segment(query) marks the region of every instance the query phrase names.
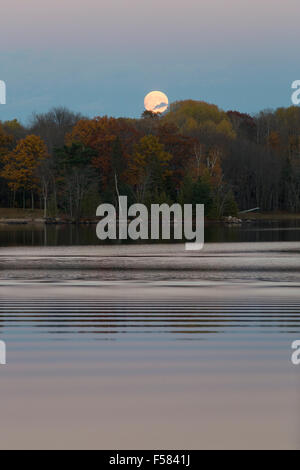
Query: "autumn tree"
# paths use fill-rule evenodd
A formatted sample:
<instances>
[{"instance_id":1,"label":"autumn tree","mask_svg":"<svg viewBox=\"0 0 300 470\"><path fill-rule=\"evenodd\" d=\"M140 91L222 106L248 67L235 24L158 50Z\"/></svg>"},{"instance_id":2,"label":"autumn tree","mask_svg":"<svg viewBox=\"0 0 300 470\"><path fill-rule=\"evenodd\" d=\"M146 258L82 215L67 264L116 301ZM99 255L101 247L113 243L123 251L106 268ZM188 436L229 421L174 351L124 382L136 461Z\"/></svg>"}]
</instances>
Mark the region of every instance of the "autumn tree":
<instances>
[{"instance_id":1,"label":"autumn tree","mask_svg":"<svg viewBox=\"0 0 300 470\"><path fill-rule=\"evenodd\" d=\"M76 143L81 143L96 152L91 163L93 167L97 169L102 190L106 190L115 184L115 175L118 174L118 180L122 180L122 175L120 175L120 166L118 162L118 169L114 167L116 160L113 154L116 150L115 144L118 138L119 150L122 154L124 161L124 167L126 166L126 162L137 138L138 133L128 120L122 119L109 118L105 116L92 119L83 119L78 122L72 131L67 137L67 144Z\"/></svg>"},{"instance_id":2,"label":"autumn tree","mask_svg":"<svg viewBox=\"0 0 300 470\"><path fill-rule=\"evenodd\" d=\"M34 114L31 119L29 130L30 133L39 136L46 143L49 154L52 156L56 148L62 147L65 142L66 135L71 132L76 123L82 119L82 115L78 113L75 113L64 107L56 107L45 113Z\"/></svg>"},{"instance_id":3,"label":"autumn tree","mask_svg":"<svg viewBox=\"0 0 300 470\"><path fill-rule=\"evenodd\" d=\"M11 139L14 145L21 139L26 137L26 135L28 132L26 128L16 119L12 119L14 120L4 121L2 124L3 129L8 136L10 136Z\"/></svg>"},{"instance_id":4,"label":"autumn tree","mask_svg":"<svg viewBox=\"0 0 300 470\"><path fill-rule=\"evenodd\" d=\"M181 134L176 126L172 124L161 122L156 129L155 134L158 138L160 143L164 146L165 151L171 155L172 157L169 163L169 167L171 172L166 179L167 188L174 200L176 197L180 188L182 180L190 163L193 158L193 153L196 140L188 136Z\"/></svg>"},{"instance_id":5,"label":"autumn tree","mask_svg":"<svg viewBox=\"0 0 300 470\"><path fill-rule=\"evenodd\" d=\"M231 122L229 118L225 112L221 110L215 105L209 104L201 101L189 100L179 101L171 104L169 113L166 114L162 119L163 121L175 124L183 134L198 138L205 143L217 143L218 140L227 139L234 139L236 135Z\"/></svg>"},{"instance_id":6,"label":"autumn tree","mask_svg":"<svg viewBox=\"0 0 300 470\"><path fill-rule=\"evenodd\" d=\"M91 165L91 161L96 152L80 143L72 143L72 144L56 150L57 180L61 203L69 215L77 220L81 217L83 204L86 195L91 191L94 191L97 195L97 189L94 184L95 180L94 170Z\"/></svg>"},{"instance_id":7,"label":"autumn tree","mask_svg":"<svg viewBox=\"0 0 300 470\"><path fill-rule=\"evenodd\" d=\"M271 131L267 139L267 146L273 151L278 153L279 151L280 153L280 145L281 147L280 137L277 131Z\"/></svg>"},{"instance_id":8,"label":"autumn tree","mask_svg":"<svg viewBox=\"0 0 300 470\"><path fill-rule=\"evenodd\" d=\"M19 204L30 191L33 202L38 196L46 216L50 210L54 215L60 211L77 218L95 205L91 198L116 203L118 195L127 195L132 201L157 202L183 200L187 203L204 199L211 215L218 216L237 212L236 201L241 210L257 207L267 211L277 210L300 211L300 108L296 106L274 110L265 110L254 116L234 111L225 112L217 106L197 100L186 100L171 104L169 112L160 116L146 111L139 119L100 117L92 119L85 118L64 108L55 108L44 114L35 115L27 128L15 119L0 123L0 191L1 205Z\"/></svg>"},{"instance_id":9,"label":"autumn tree","mask_svg":"<svg viewBox=\"0 0 300 470\"><path fill-rule=\"evenodd\" d=\"M48 156L46 146L42 139L34 135L30 135L25 138L20 140L14 150L5 154L2 159L4 165L1 172L1 176L8 182L8 185L14 195L19 190L23 190L23 207L25 207L25 192L30 190L32 202L32 208L34 208L34 191L38 190L39 184L37 173L37 169Z\"/></svg>"},{"instance_id":10,"label":"autumn tree","mask_svg":"<svg viewBox=\"0 0 300 470\"><path fill-rule=\"evenodd\" d=\"M143 119L156 120L156 121L160 119L161 113L154 112L150 110L146 110L142 113L141 118Z\"/></svg>"},{"instance_id":11,"label":"autumn tree","mask_svg":"<svg viewBox=\"0 0 300 470\"><path fill-rule=\"evenodd\" d=\"M172 156L164 150L164 146L159 141L158 137L152 135L148 135L141 138L135 147L129 163L128 172L128 181L131 183L135 190L136 200L139 202L143 202L147 196L147 192L151 190L151 193L160 193L163 189L163 183L167 176L171 175L170 162Z\"/></svg>"},{"instance_id":12,"label":"autumn tree","mask_svg":"<svg viewBox=\"0 0 300 470\"><path fill-rule=\"evenodd\" d=\"M10 149L12 149L13 139L13 137L6 132L5 133L4 127L0 122L0 156L6 153Z\"/></svg>"},{"instance_id":13,"label":"autumn tree","mask_svg":"<svg viewBox=\"0 0 300 470\"><path fill-rule=\"evenodd\" d=\"M192 189L192 193L191 200L195 200L195 193L198 198L203 197L202 202L206 207L206 214L218 218L225 215L230 206L235 208L232 213L227 215L236 215L237 210L237 206L234 202L234 196L231 185L225 180L222 168L222 162L223 154L222 149L216 146L208 147L198 142L194 146L194 157L191 161L190 167L187 173L187 178L189 178ZM183 194L188 194L187 189L187 179L185 178L181 191L181 199ZM201 203L201 199L198 199L198 203Z\"/></svg>"},{"instance_id":14,"label":"autumn tree","mask_svg":"<svg viewBox=\"0 0 300 470\"><path fill-rule=\"evenodd\" d=\"M235 111L229 111L226 113L229 118L232 125L234 131L238 137L244 139L248 139L252 141L256 141L257 135L257 129L256 122L254 118L248 114Z\"/></svg>"}]
</instances>

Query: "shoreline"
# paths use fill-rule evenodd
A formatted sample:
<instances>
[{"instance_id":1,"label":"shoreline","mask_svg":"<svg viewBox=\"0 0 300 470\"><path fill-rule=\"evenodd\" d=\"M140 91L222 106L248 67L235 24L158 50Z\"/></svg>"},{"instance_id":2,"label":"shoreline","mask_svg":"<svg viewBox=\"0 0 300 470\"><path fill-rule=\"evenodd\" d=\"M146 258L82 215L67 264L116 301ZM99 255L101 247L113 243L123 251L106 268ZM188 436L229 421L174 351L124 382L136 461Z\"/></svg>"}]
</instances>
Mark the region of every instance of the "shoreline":
<instances>
[{"instance_id":1,"label":"shoreline","mask_svg":"<svg viewBox=\"0 0 300 470\"><path fill-rule=\"evenodd\" d=\"M82 217L78 220L66 217L50 217L44 218L39 210L34 211L30 210L12 209L0 209L0 225L96 225L99 221L99 217ZM219 219L205 219L205 225L222 224L234 224L238 223L243 224L251 222L278 222L292 220L300 220L300 213L274 212L251 212L247 213L239 213L237 217L223 217Z\"/></svg>"},{"instance_id":2,"label":"shoreline","mask_svg":"<svg viewBox=\"0 0 300 470\"><path fill-rule=\"evenodd\" d=\"M30 225L96 225L99 221L99 219L81 219L77 221L73 220L68 220L58 219L54 220L44 219L28 219L30 218L23 219L0 219L0 226L6 226L13 225L11 226ZM226 225L237 225L235 224L243 225L248 223L263 222L280 222L285 221L300 220L300 214L289 214L283 215L261 214L257 217L241 217L239 222L234 221L230 222L227 218L223 219L205 220L205 225L223 224Z\"/></svg>"},{"instance_id":3,"label":"shoreline","mask_svg":"<svg viewBox=\"0 0 300 470\"><path fill-rule=\"evenodd\" d=\"M277 222L275 221L294 220L300 220L300 213L277 212L255 212L257 213L252 212L254 213L239 214L239 219L240 217L243 221L245 220L258 221L272 221Z\"/></svg>"}]
</instances>

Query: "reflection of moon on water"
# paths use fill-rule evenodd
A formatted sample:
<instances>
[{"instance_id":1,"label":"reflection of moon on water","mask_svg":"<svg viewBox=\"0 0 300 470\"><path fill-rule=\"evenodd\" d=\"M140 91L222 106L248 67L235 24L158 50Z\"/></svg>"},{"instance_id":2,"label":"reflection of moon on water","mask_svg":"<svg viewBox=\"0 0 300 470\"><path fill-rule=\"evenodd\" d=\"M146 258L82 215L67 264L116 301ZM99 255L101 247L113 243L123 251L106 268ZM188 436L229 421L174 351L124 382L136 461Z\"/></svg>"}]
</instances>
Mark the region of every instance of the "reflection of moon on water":
<instances>
[{"instance_id":1,"label":"reflection of moon on water","mask_svg":"<svg viewBox=\"0 0 300 470\"><path fill-rule=\"evenodd\" d=\"M148 93L145 98L144 100L144 104L147 111L149 111L153 113L162 113L168 109L168 105L169 103L168 98L163 92L157 91L153 91L149 93Z\"/></svg>"}]
</instances>

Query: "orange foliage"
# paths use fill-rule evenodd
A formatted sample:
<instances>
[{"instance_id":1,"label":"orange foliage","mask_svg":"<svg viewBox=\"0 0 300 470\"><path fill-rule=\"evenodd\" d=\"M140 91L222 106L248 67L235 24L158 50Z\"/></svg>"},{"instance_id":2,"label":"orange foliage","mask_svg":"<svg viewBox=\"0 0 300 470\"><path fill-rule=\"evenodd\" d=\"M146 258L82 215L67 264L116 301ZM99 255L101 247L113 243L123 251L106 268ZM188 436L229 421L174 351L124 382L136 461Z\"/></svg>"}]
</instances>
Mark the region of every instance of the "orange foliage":
<instances>
[{"instance_id":1,"label":"orange foliage","mask_svg":"<svg viewBox=\"0 0 300 470\"><path fill-rule=\"evenodd\" d=\"M4 164L1 174L2 177L8 181L8 185L14 192L20 189L29 190L36 189L38 180L36 173L38 168L42 161L48 157L46 146L42 139L39 137L34 135L30 135L19 141L15 149L14 150L3 155L2 160Z\"/></svg>"},{"instance_id":2,"label":"orange foliage","mask_svg":"<svg viewBox=\"0 0 300 470\"><path fill-rule=\"evenodd\" d=\"M5 133L1 124L0 125L0 155L4 153L12 144L13 142L13 137Z\"/></svg>"},{"instance_id":3,"label":"orange foliage","mask_svg":"<svg viewBox=\"0 0 300 470\"><path fill-rule=\"evenodd\" d=\"M212 185L212 187L218 187L222 183L223 177L221 162L222 154L221 150L217 147L213 147L208 150L206 150L204 145L198 143L194 145L193 155L194 157L190 166L190 175L192 180L196 181L200 178L204 179Z\"/></svg>"},{"instance_id":4,"label":"orange foliage","mask_svg":"<svg viewBox=\"0 0 300 470\"><path fill-rule=\"evenodd\" d=\"M267 145L274 151L280 151L280 146L281 146L279 133L275 131L271 131L270 134L267 139Z\"/></svg>"},{"instance_id":5,"label":"orange foliage","mask_svg":"<svg viewBox=\"0 0 300 470\"><path fill-rule=\"evenodd\" d=\"M171 174L169 164L172 157L169 153L165 152L164 147L156 136L150 135L141 138L139 142L135 145L135 149L130 159L127 174L128 182L136 187L136 191L137 197L140 202L144 199L147 190L151 188L152 191L159 191L162 181Z\"/></svg>"},{"instance_id":6,"label":"orange foliage","mask_svg":"<svg viewBox=\"0 0 300 470\"><path fill-rule=\"evenodd\" d=\"M92 160L92 165L101 171L101 177L104 188L110 180L112 172L112 156L113 144L118 137L122 146L123 157L128 160L128 156L138 132L124 119L109 118L105 116L92 119L83 119L78 122L71 133L66 137L67 144L71 144L75 142L79 142L88 147L96 151L96 155Z\"/></svg>"}]
</instances>

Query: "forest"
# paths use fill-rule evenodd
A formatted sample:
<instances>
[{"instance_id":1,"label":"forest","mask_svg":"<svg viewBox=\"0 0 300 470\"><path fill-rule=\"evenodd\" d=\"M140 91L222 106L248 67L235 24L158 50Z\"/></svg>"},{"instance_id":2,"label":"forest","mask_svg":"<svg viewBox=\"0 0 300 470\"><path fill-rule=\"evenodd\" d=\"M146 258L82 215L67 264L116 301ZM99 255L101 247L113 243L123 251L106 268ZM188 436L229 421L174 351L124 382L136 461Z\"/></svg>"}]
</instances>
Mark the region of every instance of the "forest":
<instances>
[{"instance_id":1,"label":"forest","mask_svg":"<svg viewBox=\"0 0 300 470\"><path fill-rule=\"evenodd\" d=\"M160 115L145 111L139 119L103 117L88 118L64 108L55 108L44 114L34 114L26 127L17 120L0 122L0 207L42 209L45 218L60 217L78 220L83 217L93 217L99 204L105 202L116 203L119 195L128 195L129 203L140 202L148 205L152 203L205 203L207 217L215 219L257 207L264 211L282 211L294 213L300 211L300 107L295 106L263 111L253 116L235 111L224 112L215 105L200 101L186 100L173 103L167 113Z\"/></svg>"}]
</instances>

